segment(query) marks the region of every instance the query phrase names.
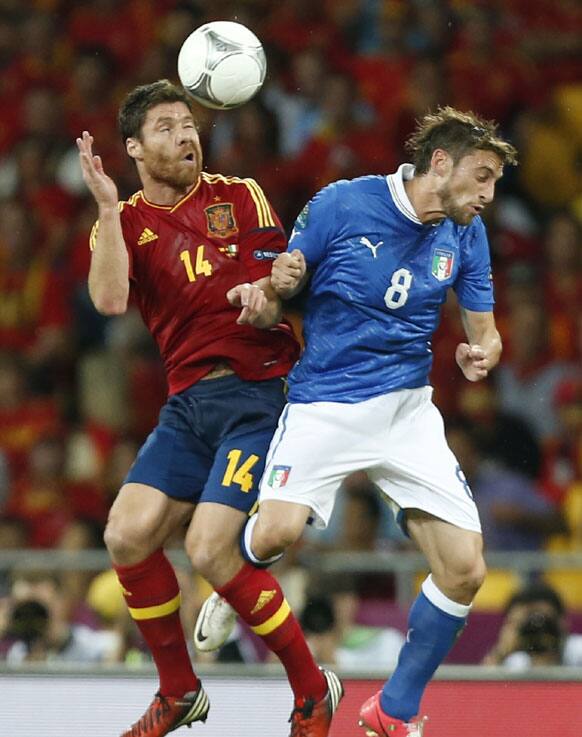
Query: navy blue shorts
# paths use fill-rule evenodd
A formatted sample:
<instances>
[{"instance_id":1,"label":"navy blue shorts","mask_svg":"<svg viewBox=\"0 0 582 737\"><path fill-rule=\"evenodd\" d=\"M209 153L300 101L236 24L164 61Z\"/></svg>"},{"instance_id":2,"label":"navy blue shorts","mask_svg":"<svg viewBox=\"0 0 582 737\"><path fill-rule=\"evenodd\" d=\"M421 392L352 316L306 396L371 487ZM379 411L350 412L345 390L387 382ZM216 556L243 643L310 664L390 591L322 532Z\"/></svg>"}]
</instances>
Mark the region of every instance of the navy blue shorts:
<instances>
[{"instance_id":1,"label":"navy blue shorts","mask_svg":"<svg viewBox=\"0 0 582 737\"><path fill-rule=\"evenodd\" d=\"M160 412L159 422L142 447L124 482L147 484L173 498L194 503L205 502L216 502L248 512L255 503L269 445L280 415L285 404L284 381L280 378L256 382L242 380L233 374L222 378L201 381L180 393L170 397Z\"/></svg>"}]
</instances>

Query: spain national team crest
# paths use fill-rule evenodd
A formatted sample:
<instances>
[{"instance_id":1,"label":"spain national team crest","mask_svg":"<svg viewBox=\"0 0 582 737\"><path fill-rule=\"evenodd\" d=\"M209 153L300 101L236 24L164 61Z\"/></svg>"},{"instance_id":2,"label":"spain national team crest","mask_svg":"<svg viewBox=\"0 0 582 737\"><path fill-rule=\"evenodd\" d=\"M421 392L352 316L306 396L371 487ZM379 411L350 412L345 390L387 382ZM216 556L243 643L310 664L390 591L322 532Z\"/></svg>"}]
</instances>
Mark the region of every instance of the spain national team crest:
<instances>
[{"instance_id":1,"label":"spain national team crest","mask_svg":"<svg viewBox=\"0 0 582 737\"><path fill-rule=\"evenodd\" d=\"M219 203L205 208L205 212L207 220L208 235L223 238L229 237L238 232L238 228L234 216L232 203Z\"/></svg>"},{"instance_id":2,"label":"spain national team crest","mask_svg":"<svg viewBox=\"0 0 582 737\"><path fill-rule=\"evenodd\" d=\"M269 478L267 483L271 488L276 489L280 488L286 485L291 470L291 466L287 466L277 465L272 468Z\"/></svg>"},{"instance_id":3,"label":"spain national team crest","mask_svg":"<svg viewBox=\"0 0 582 737\"><path fill-rule=\"evenodd\" d=\"M443 249L436 248L433 254L431 272L436 279L440 281L444 281L450 278L453 270L454 258L454 252Z\"/></svg>"}]
</instances>

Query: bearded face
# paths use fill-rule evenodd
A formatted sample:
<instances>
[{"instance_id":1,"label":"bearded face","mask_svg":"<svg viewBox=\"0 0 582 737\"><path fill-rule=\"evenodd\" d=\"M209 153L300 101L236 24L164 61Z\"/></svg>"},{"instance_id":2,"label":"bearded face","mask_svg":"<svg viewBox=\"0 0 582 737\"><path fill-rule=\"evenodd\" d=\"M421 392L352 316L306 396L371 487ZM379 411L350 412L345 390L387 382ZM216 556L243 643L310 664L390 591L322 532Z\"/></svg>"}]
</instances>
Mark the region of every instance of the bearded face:
<instances>
[{"instance_id":1,"label":"bearded face","mask_svg":"<svg viewBox=\"0 0 582 737\"><path fill-rule=\"evenodd\" d=\"M160 103L148 111L141 132L141 139L129 139L127 146L129 155L136 160L142 182L149 180L155 183L164 184L180 192L185 191L196 182L202 169L202 152L198 134L191 114L187 106L182 102Z\"/></svg>"},{"instance_id":2,"label":"bearded face","mask_svg":"<svg viewBox=\"0 0 582 737\"><path fill-rule=\"evenodd\" d=\"M461 226L468 226L474 217L482 212L485 206L493 200L495 184L502 172L502 162L498 155L492 151L482 150L477 150L465 156L453 166L449 176L442 184L438 192L445 215Z\"/></svg>"},{"instance_id":3,"label":"bearded face","mask_svg":"<svg viewBox=\"0 0 582 737\"><path fill-rule=\"evenodd\" d=\"M155 181L166 184L178 190L190 187L196 182L202 168L202 152L198 140L192 141L186 154L185 147L177 153L167 147L151 146L144 144L143 149L143 167L149 176Z\"/></svg>"}]
</instances>

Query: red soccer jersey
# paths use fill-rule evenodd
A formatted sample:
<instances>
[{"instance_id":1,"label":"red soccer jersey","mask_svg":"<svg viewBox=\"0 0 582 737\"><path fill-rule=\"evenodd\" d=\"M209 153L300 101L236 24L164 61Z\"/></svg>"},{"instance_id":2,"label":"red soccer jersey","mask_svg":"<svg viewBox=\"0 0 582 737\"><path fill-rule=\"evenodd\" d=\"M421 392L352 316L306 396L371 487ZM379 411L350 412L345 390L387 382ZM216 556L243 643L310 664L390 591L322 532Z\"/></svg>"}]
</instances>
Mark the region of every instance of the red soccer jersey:
<instances>
[{"instance_id":1,"label":"red soccer jersey","mask_svg":"<svg viewBox=\"0 0 582 737\"><path fill-rule=\"evenodd\" d=\"M148 202L141 191L120 205L122 230L129 255L129 275L132 293L146 325L156 340L166 367L170 394L174 394L197 382L219 362L227 362L243 380L261 380L285 375L298 357L298 344L289 325L284 322L267 331L235 323L241 309L232 307L226 299L227 290L238 284L255 281L270 274L273 259L286 248L286 239L280 222L255 180L202 173L199 181L192 191L174 206L161 206ZM91 248L96 244L98 221L91 232Z\"/></svg>"}]
</instances>

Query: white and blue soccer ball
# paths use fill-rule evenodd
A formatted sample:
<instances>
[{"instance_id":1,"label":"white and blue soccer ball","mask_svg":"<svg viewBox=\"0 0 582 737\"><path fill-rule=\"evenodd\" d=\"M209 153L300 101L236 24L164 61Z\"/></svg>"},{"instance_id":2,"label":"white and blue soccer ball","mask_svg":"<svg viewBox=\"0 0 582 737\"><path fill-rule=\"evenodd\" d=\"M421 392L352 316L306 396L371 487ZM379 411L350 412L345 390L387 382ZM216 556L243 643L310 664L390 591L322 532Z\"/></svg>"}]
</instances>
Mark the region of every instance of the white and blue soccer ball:
<instances>
[{"instance_id":1,"label":"white and blue soccer ball","mask_svg":"<svg viewBox=\"0 0 582 737\"><path fill-rule=\"evenodd\" d=\"M261 43L255 34L242 24L230 21L215 21L204 24L189 35L181 47L178 58L178 74L183 87L196 101L207 107L217 109L228 109L237 107L248 101L258 92L264 81L267 67L265 54Z\"/></svg>"}]
</instances>

